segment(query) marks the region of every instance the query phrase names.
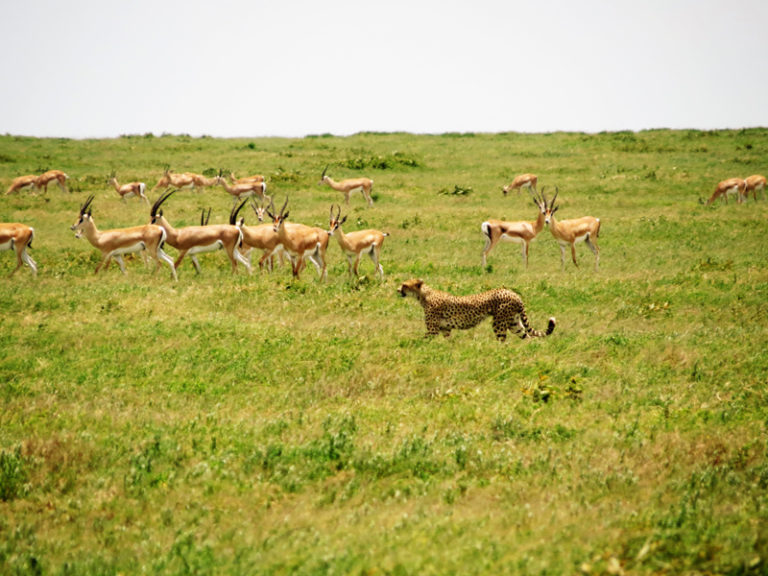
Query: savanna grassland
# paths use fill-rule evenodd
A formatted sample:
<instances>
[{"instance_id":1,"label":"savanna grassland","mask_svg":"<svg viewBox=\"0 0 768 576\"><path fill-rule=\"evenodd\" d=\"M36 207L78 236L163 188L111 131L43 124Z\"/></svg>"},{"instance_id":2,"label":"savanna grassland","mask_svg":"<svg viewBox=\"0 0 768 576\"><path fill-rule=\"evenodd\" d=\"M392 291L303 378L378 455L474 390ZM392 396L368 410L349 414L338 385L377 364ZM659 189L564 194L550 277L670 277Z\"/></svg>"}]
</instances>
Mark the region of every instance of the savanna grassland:
<instances>
[{"instance_id":1,"label":"savanna grassland","mask_svg":"<svg viewBox=\"0 0 768 576\"><path fill-rule=\"evenodd\" d=\"M70 174L70 195L52 185L47 192L0 196L0 221L26 222L37 230L31 253L41 269L35 278L26 267L8 279L15 262L10 252L0 253L0 574L756 574L768 571L768 201L704 205L719 179L768 172L768 129L736 131L656 131L589 134L360 134L348 137L224 139L148 135L84 141L0 136L0 181L6 189L13 177L56 167ZM137 258L94 275L98 252L70 230L85 197L94 194L93 217L101 230L147 223L150 208L134 199L123 203L105 181L113 169L121 181L144 180L151 189L168 164L176 171L263 173L278 205L289 195L290 220L327 227L330 206L343 196L317 183L325 165L333 178L368 176L375 180L373 209L354 193L344 230L377 228L390 233L381 252L386 278L378 282L369 259L362 261L360 281L350 281L337 241L330 239L328 281L321 283L311 265L294 281L288 268L233 275L223 252L201 256L201 275L185 260L174 283L166 266L154 273ZM447 338L424 339L423 312L415 301L397 297L398 283L416 275L437 288L464 295L503 285L522 294L532 325L543 330L550 315L559 321L552 337L496 342L489 322ZM501 187L521 172L536 172L549 197L559 188L559 218L600 217L600 272L585 245L578 246L579 268L568 261L561 271L559 248L546 228L532 245L526 270L517 245L502 244L481 268L483 219L534 220L537 210L526 192L503 197ZM222 188L177 192L162 208L174 226L198 224L202 209L212 208L211 222L226 223L232 202Z\"/></svg>"}]
</instances>

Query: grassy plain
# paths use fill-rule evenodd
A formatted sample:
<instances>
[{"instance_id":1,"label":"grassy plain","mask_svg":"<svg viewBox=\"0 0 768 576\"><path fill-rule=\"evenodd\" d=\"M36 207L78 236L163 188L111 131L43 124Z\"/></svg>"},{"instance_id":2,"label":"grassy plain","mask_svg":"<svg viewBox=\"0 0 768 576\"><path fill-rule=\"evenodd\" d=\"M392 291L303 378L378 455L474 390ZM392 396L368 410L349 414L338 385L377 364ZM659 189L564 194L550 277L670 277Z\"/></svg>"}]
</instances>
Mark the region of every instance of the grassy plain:
<instances>
[{"instance_id":1,"label":"grassy plain","mask_svg":"<svg viewBox=\"0 0 768 576\"><path fill-rule=\"evenodd\" d=\"M25 268L9 279L14 263L9 252L0 253L0 574L546 574L765 573L768 568L768 202L703 206L718 180L768 171L768 129L739 131L657 131L592 134L360 134L349 137L231 139L138 136L81 141L0 136L0 180L6 188L14 176L60 167L70 175L70 196L51 186L47 194L0 195L0 221L26 222L38 232L32 252L41 269L36 279ZM145 223L150 210L135 200L123 204L105 182L110 171L154 185L167 163L176 171L264 173L278 203L289 193L291 220L327 227L329 207L342 195L317 183L326 163L333 178L367 175L375 179L373 209L353 195L345 231L372 226L391 233L382 250L385 282L376 281L370 260L362 262L363 280L350 283L338 245L331 238L329 280L320 284L311 268L296 282L288 269L232 276L223 253L203 256L201 276L185 261L175 284L165 268L154 274L134 259L123 276L115 266L95 277L96 251L69 231L83 199L94 193L93 216L101 229ZM447 338L424 339L423 312L414 301L396 297L398 283L414 275L441 289L464 294L504 285L522 293L533 325L543 329L550 314L558 318L557 331L546 340L495 342L489 323ZM486 218L534 219L535 208L526 194L503 197L500 187L520 172L535 172L549 192L559 186L560 219L590 215L601 217L601 270L594 273L592 254L579 246L580 267L560 268L559 249L546 229L533 244L527 271L515 244L497 247L482 270L480 223ZM197 224L202 208L213 207L212 221L225 222L232 202L221 188L200 193L178 192L163 208L174 225Z\"/></svg>"}]
</instances>

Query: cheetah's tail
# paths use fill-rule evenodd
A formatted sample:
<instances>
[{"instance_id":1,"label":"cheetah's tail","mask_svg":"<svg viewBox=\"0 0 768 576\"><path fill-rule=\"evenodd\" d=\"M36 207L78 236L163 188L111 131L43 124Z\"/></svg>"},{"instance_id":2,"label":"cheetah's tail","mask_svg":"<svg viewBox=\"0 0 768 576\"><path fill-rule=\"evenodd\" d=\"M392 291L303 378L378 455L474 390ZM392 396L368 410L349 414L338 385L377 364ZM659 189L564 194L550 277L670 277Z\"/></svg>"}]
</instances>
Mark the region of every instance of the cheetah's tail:
<instances>
[{"instance_id":1,"label":"cheetah's tail","mask_svg":"<svg viewBox=\"0 0 768 576\"><path fill-rule=\"evenodd\" d=\"M548 336L553 333L556 325L556 320L553 316L549 318L548 326L545 332L544 332L531 328L528 321L527 315L523 312L521 315L521 320L526 331L523 337L532 337L530 338L543 337Z\"/></svg>"}]
</instances>

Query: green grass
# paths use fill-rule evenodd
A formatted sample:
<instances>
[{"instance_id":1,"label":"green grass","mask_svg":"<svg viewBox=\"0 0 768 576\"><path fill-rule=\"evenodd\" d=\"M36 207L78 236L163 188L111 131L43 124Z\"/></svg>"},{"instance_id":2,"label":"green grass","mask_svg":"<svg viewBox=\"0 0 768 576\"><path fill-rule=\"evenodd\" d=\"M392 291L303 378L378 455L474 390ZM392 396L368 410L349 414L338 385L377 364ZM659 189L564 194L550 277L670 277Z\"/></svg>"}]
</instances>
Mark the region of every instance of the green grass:
<instances>
[{"instance_id":1,"label":"green grass","mask_svg":"<svg viewBox=\"0 0 768 576\"><path fill-rule=\"evenodd\" d=\"M0 196L0 221L22 221L37 229L32 253L41 270L35 279L26 268L7 279L15 263L9 251L0 254L0 574L51 574L278 574L763 573L768 565L768 246L766 201L703 207L719 179L765 172L768 129L737 131L658 131L591 134L381 134L228 140L152 135L81 141L0 136L0 179L5 187L18 175L59 167L70 175L71 196L51 185L47 194ZM175 284L165 268L154 274L135 258L123 276L115 265L96 276L97 252L69 230L85 197L94 193L93 216L101 229L146 223L150 210L135 200L123 204L105 182L113 168L122 182L140 178L152 187L168 163L176 171L264 173L277 202L290 195L291 220L327 227L329 208L343 196L317 183L325 165L334 179L364 175L374 178L374 208L353 194L344 231L374 226L390 233L381 252L386 279L379 283L369 259L361 263L362 281L348 281L346 261L331 238L328 282L319 283L311 266L294 282L288 269L232 276L224 253L201 256L201 276L185 260ZM559 321L548 339L497 343L488 322L447 338L424 339L423 312L414 301L396 297L398 283L415 275L442 289L462 295L504 285L522 294L533 326L542 330L551 314ZM481 268L483 219L533 220L536 208L525 194L502 197L501 187L521 172L534 172L550 194L559 187L560 219L594 215L602 219L600 272L586 246L578 246L579 269L569 262L561 272L559 249L546 229L533 244L526 271L517 245L500 244ZM213 207L211 222L226 222L232 201L222 189L177 193L163 207L173 225L196 224L202 208Z\"/></svg>"}]
</instances>

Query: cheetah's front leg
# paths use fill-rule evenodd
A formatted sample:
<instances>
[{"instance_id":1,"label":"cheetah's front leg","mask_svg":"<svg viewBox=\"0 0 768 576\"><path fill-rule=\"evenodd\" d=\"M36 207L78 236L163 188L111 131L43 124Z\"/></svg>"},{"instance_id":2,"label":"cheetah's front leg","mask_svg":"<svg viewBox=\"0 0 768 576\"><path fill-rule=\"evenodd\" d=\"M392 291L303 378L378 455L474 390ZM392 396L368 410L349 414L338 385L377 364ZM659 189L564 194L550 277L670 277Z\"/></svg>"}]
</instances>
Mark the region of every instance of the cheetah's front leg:
<instances>
[{"instance_id":1,"label":"cheetah's front leg","mask_svg":"<svg viewBox=\"0 0 768 576\"><path fill-rule=\"evenodd\" d=\"M447 337L450 333L450 329L446 335L445 330L441 330L438 320L426 319L425 320L427 331L424 338L432 337L438 335L438 333L442 332Z\"/></svg>"}]
</instances>

